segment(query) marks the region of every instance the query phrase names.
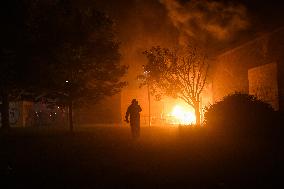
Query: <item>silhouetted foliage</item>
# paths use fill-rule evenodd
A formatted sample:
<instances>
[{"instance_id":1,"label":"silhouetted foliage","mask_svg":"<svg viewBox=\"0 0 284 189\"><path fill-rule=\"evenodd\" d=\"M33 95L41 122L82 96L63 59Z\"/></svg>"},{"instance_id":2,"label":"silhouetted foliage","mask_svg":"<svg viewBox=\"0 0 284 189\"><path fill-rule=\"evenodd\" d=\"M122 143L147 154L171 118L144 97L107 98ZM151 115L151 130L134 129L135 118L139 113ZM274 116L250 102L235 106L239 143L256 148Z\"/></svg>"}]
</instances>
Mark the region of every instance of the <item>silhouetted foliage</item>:
<instances>
[{"instance_id":1,"label":"silhouetted foliage","mask_svg":"<svg viewBox=\"0 0 284 189\"><path fill-rule=\"evenodd\" d=\"M206 83L208 72L209 65L207 61L205 55L201 50L196 48L189 45L187 48L182 49L178 52L165 48L158 47L154 47L144 52L144 54L148 60L147 64L144 67L144 74L137 77L142 80L142 85L149 84L151 89L152 93L161 98L163 96L168 96L181 99L194 109L196 118L196 124L200 125L200 97Z\"/></svg>"},{"instance_id":2,"label":"silhouetted foliage","mask_svg":"<svg viewBox=\"0 0 284 189\"><path fill-rule=\"evenodd\" d=\"M238 93L238 92L224 97L221 101L215 103L206 108L204 117L206 126L210 128L222 129L227 130L225 129L240 130L262 130L273 126L274 121L275 123L275 112L272 107L268 104L258 99L254 96L246 94Z\"/></svg>"},{"instance_id":3,"label":"silhouetted foliage","mask_svg":"<svg viewBox=\"0 0 284 189\"><path fill-rule=\"evenodd\" d=\"M7 9L3 14L7 17L3 21L4 30L1 31L1 47L0 51L1 59L0 75L1 77L0 90L6 113L1 115L7 118L9 107L7 104L12 93L19 94L19 91L24 94L28 93L36 99L43 97L55 99L57 103L62 103L69 106L69 114L72 115L72 109L73 105L84 105L94 103L107 95L112 95L118 92L126 83L119 79L125 74L127 67L120 64L119 42L116 40L113 21L110 17L103 12L97 10L93 2L86 0L76 1L78 0L59 0L42 1L34 0L20 1L12 0L4 7ZM16 88L18 92L14 92ZM72 126L72 118L70 122Z\"/></svg>"},{"instance_id":4,"label":"silhouetted foliage","mask_svg":"<svg viewBox=\"0 0 284 189\"><path fill-rule=\"evenodd\" d=\"M0 101L2 102L0 106L1 116L1 120L2 128L10 128L9 115L9 101L12 99L17 99L17 97L21 96L21 92L23 88L21 80L19 77L21 70L22 72L19 62L23 63L24 59L20 59L20 51L22 43L21 38L22 40L23 26L23 12L22 3L18 1L12 0L8 1L1 5L0 16L1 27L0 34L0 97Z\"/></svg>"}]
</instances>

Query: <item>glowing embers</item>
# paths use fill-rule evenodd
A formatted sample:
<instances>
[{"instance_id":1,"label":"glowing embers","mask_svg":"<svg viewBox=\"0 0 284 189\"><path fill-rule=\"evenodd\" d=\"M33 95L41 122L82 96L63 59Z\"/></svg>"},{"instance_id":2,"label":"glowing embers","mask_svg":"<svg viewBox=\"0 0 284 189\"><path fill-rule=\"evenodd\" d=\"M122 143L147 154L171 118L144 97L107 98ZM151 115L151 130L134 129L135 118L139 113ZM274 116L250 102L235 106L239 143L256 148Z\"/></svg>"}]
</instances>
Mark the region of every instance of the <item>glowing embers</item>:
<instances>
[{"instance_id":1,"label":"glowing embers","mask_svg":"<svg viewBox=\"0 0 284 189\"><path fill-rule=\"evenodd\" d=\"M170 124L177 125L191 125L196 123L196 119L194 110L192 108L180 105L175 105L172 110L170 114L169 115L169 119L166 121Z\"/></svg>"}]
</instances>

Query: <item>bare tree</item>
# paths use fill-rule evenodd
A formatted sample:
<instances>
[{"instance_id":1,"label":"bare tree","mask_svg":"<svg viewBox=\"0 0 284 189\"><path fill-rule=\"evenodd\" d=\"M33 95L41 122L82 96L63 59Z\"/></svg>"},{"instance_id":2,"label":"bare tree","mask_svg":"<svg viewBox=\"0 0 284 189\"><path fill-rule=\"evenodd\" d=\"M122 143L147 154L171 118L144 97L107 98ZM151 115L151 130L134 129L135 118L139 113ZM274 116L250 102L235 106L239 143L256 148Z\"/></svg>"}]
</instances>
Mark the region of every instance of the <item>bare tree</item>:
<instances>
[{"instance_id":1,"label":"bare tree","mask_svg":"<svg viewBox=\"0 0 284 189\"><path fill-rule=\"evenodd\" d=\"M195 112L196 120L196 124L200 124L200 97L206 83L208 72L209 65L204 54L196 48L192 47L188 47L181 52L172 51L166 48L156 47L152 47L151 49L144 52L144 54L147 58L148 62L144 67L144 72L148 73L147 77L139 76L143 80L142 84L149 84L152 92L157 98L161 98L163 96L168 96L181 99L189 105L194 108Z\"/></svg>"}]
</instances>

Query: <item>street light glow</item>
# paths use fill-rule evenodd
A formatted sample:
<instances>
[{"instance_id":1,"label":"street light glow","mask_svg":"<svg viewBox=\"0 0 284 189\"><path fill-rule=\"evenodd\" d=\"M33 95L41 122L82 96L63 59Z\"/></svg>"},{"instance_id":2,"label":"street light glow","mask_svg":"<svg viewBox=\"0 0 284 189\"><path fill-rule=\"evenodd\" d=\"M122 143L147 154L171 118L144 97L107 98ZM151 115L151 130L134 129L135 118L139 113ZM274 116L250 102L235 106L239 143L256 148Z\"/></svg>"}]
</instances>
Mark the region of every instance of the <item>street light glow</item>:
<instances>
[{"instance_id":1,"label":"street light glow","mask_svg":"<svg viewBox=\"0 0 284 189\"><path fill-rule=\"evenodd\" d=\"M146 75L151 72L149 71L144 71L144 74Z\"/></svg>"}]
</instances>

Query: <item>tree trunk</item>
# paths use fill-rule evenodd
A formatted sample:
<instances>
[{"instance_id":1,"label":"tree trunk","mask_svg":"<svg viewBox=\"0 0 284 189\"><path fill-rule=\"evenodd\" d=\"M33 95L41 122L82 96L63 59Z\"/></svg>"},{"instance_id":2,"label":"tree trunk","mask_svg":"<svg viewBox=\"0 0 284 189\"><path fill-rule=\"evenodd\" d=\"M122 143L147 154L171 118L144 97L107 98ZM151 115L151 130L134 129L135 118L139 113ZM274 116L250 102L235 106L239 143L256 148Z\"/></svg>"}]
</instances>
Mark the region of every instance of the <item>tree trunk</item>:
<instances>
[{"instance_id":1,"label":"tree trunk","mask_svg":"<svg viewBox=\"0 0 284 189\"><path fill-rule=\"evenodd\" d=\"M196 121L196 125L200 125L200 121L201 123L200 118L200 113L199 102L198 102L196 103L195 104L195 108L194 106L195 111Z\"/></svg>"},{"instance_id":2,"label":"tree trunk","mask_svg":"<svg viewBox=\"0 0 284 189\"><path fill-rule=\"evenodd\" d=\"M4 91L2 91L1 95L2 99L1 114L1 120L2 128L10 128L9 115L9 104L8 93Z\"/></svg>"},{"instance_id":3,"label":"tree trunk","mask_svg":"<svg viewBox=\"0 0 284 189\"><path fill-rule=\"evenodd\" d=\"M148 98L148 105L149 117L149 121L148 119L149 123L149 128L151 125L151 108L150 104L151 106L150 99L150 93L149 84L147 84Z\"/></svg>"},{"instance_id":4,"label":"tree trunk","mask_svg":"<svg viewBox=\"0 0 284 189\"><path fill-rule=\"evenodd\" d=\"M68 109L69 123L69 127L70 131L73 131L73 102L74 101L70 100Z\"/></svg>"}]
</instances>

